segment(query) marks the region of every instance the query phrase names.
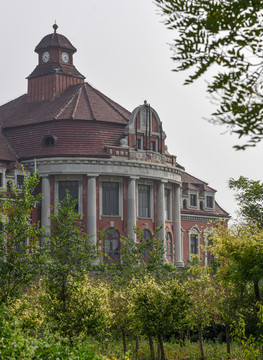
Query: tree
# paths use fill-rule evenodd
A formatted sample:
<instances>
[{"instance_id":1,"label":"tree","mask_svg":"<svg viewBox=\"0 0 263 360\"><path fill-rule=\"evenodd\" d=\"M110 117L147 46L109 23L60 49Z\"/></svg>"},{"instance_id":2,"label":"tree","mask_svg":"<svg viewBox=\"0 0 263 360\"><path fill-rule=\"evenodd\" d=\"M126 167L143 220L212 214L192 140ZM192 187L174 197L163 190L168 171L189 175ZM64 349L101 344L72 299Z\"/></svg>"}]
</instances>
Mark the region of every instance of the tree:
<instances>
[{"instance_id":1,"label":"tree","mask_svg":"<svg viewBox=\"0 0 263 360\"><path fill-rule=\"evenodd\" d=\"M186 282L186 287L190 293L191 305L188 312L187 317L190 327L198 330L198 334L200 349L201 359L205 358L204 354L203 339L203 330L205 326L208 326L211 321L216 318L217 313L216 310L216 306L219 294L214 279L210 273L208 267L202 266L199 259L195 256L193 259L193 264L189 267L188 272L188 278Z\"/></svg>"},{"instance_id":2,"label":"tree","mask_svg":"<svg viewBox=\"0 0 263 360\"><path fill-rule=\"evenodd\" d=\"M186 79L185 84L191 84L213 67L213 71L217 72L208 85L207 89L208 93L216 97L219 103L217 110L213 113L211 118L213 122L227 125L232 132L237 133L239 137L250 136L243 146L235 145L236 149L244 149L248 146L255 146L263 137L262 115L263 111L262 93L262 71L263 67L262 56L263 52L262 37L262 12L263 6L260 0L163 0L154 0L165 18L165 25L170 29L175 31L176 37L172 45L174 52L173 60L179 64L174 71L182 71L192 69L193 73Z\"/></svg>"},{"instance_id":3,"label":"tree","mask_svg":"<svg viewBox=\"0 0 263 360\"><path fill-rule=\"evenodd\" d=\"M219 266L219 272L222 278L234 283L242 290L248 282L254 286L254 303L261 303L261 297L259 284L263 277L263 229L253 224L241 224L235 223L231 227L219 226L213 231L212 238L213 245L210 247L210 251L214 254Z\"/></svg>"},{"instance_id":4,"label":"tree","mask_svg":"<svg viewBox=\"0 0 263 360\"><path fill-rule=\"evenodd\" d=\"M151 358L154 360L155 356L152 338L156 337L160 346L161 354L161 359L164 360L165 356L163 342L163 338L165 335L169 335L180 328L180 324L184 321L189 304L189 295L185 288L174 279L158 282L153 276L146 275L145 277L136 281L133 285L134 289L133 294L134 308L134 312L142 330L142 333L148 337L151 351Z\"/></svg>"},{"instance_id":5,"label":"tree","mask_svg":"<svg viewBox=\"0 0 263 360\"><path fill-rule=\"evenodd\" d=\"M34 278L39 268L38 257L38 244L41 234L38 224L31 224L31 215L33 210L41 199L41 195L35 195L35 189L39 181L36 173L28 177L24 171L24 182L21 189L17 189L16 186L12 186L5 192L1 192L0 207L0 223L2 228L0 232L0 303L9 303L19 296L24 287L29 284Z\"/></svg>"},{"instance_id":6,"label":"tree","mask_svg":"<svg viewBox=\"0 0 263 360\"><path fill-rule=\"evenodd\" d=\"M232 177L229 181L229 187L235 191L235 197L238 202L240 209L240 213L246 221L251 221L257 223L259 227L263 228L263 182L259 181L251 180L240 175L239 179L235 180Z\"/></svg>"},{"instance_id":7,"label":"tree","mask_svg":"<svg viewBox=\"0 0 263 360\"><path fill-rule=\"evenodd\" d=\"M67 191L66 197L58 203L56 211L50 217L52 226L50 237L46 239L44 247L43 271L46 290L49 295L51 308L49 312L53 314L55 321L60 322L62 314L66 316L73 294L72 290L73 284L72 280L81 280L95 261L96 257L95 248L90 243L87 235L84 231L80 221L80 214L75 211L75 203L71 198ZM69 331L69 337L73 336ZM56 316L60 313L60 317Z\"/></svg>"}]
</instances>

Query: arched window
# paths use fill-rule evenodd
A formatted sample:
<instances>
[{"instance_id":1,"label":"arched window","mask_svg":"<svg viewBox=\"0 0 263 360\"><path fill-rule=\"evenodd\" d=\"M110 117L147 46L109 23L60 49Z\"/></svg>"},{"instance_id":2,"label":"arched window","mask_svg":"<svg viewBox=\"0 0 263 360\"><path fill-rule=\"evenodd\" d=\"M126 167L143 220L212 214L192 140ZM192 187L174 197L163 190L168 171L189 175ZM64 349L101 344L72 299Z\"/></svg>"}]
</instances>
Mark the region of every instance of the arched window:
<instances>
[{"instance_id":1,"label":"arched window","mask_svg":"<svg viewBox=\"0 0 263 360\"><path fill-rule=\"evenodd\" d=\"M115 229L111 227L105 230L103 238L104 238L104 253L108 258L115 259L119 258L120 244L120 236L119 232Z\"/></svg>"},{"instance_id":2,"label":"arched window","mask_svg":"<svg viewBox=\"0 0 263 360\"><path fill-rule=\"evenodd\" d=\"M143 240L145 243L145 245L142 250L142 258L147 261L148 261L148 259L152 250L152 247L151 242L152 236L151 232L147 229L144 229L143 232Z\"/></svg>"},{"instance_id":3,"label":"arched window","mask_svg":"<svg viewBox=\"0 0 263 360\"><path fill-rule=\"evenodd\" d=\"M170 232L167 232L166 235L166 257L169 262L172 262L173 258L173 249L172 236Z\"/></svg>"},{"instance_id":4,"label":"arched window","mask_svg":"<svg viewBox=\"0 0 263 360\"><path fill-rule=\"evenodd\" d=\"M199 229L195 226L189 230L189 257L190 259L192 254L193 255L195 254L200 256L200 233Z\"/></svg>"},{"instance_id":5,"label":"arched window","mask_svg":"<svg viewBox=\"0 0 263 360\"><path fill-rule=\"evenodd\" d=\"M204 208L203 201L200 201L200 210L204 210Z\"/></svg>"}]
</instances>

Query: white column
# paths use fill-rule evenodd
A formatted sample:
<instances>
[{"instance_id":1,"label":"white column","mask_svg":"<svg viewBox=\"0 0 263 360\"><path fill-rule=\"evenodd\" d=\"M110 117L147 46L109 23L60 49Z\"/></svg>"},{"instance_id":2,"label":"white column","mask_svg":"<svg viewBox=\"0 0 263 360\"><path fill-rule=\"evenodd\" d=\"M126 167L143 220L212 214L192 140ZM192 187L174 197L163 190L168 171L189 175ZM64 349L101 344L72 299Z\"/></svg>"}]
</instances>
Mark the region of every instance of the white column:
<instances>
[{"instance_id":1,"label":"white column","mask_svg":"<svg viewBox=\"0 0 263 360\"><path fill-rule=\"evenodd\" d=\"M136 235L134 231L134 227L136 226L136 178L132 177L131 176L128 180L127 191L127 234L128 238L132 239L136 242Z\"/></svg>"},{"instance_id":2,"label":"white column","mask_svg":"<svg viewBox=\"0 0 263 360\"><path fill-rule=\"evenodd\" d=\"M50 183L48 175L41 176L42 199L41 206L41 227L46 227L45 232L48 236L50 233Z\"/></svg>"},{"instance_id":3,"label":"white column","mask_svg":"<svg viewBox=\"0 0 263 360\"><path fill-rule=\"evenodd\" d=\"M96 207L97 209L96 202L96 176L90 176L92 177L88 177L87 182L87 234L90 235L89 241L95 245L96 245L97 234L97 230Z\"/></svg>"},{"instance_id":4,"label":"white column","mask_svg":"<svg viewBox=\"0 0 263 360\"><path fill-rule=\"evenodd\" d=\"M183 260L182 259L181 238L181 205L180 207L181 201L181 195L180 186L175 184L174 189L174 220L173 224L175 244L175 263L174 261L175 266L184 266Z\"/></svg>"},{"instance_id":5,"label":"white column","mask_svg":"<svg viewBox=\"0 0 263 360\"><path fill-rule=\"evenodd\" d=\"M164 259L166 259L166 252L165 233L165 194L164 183L163 181L159 181L157 187L157 201L156 205L157 215L157 227L162 227L158 233L157 235L159 239L162 243L165 251L164 255Z\"/></svg>"}]
</instances>

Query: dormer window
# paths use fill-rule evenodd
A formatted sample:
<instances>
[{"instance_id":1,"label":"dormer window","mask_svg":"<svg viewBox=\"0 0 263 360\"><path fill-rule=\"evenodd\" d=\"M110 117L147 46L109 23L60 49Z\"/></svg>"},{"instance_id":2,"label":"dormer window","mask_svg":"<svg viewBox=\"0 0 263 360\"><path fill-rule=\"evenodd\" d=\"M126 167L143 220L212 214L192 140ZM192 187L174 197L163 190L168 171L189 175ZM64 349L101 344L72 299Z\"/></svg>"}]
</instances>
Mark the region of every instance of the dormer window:
<instances>
[{"instance_id":1,"label":"dormer window","mask_svg":"<svg viewBox=\"0 0 263 360\"><path fill-rule=\"evenodd\" d=\"M46 136L43 140L43 145L48 147L51 146L55 145L55 141L56 141L55 137L51 135Z\"/></svg>"},{"instance_id":2,"label":"dormer window","mask_svg":"<svg viewBox=\"0 0 263 360\"><path fill-rule=\"evenodd\" d=\"M206 196L206 204L207 208L211 208L210 209L214 208L214 201L213 196Z\"/></svg>"},{"instance_id":3,"label":"dormer window","mask_svg":"<svg viewBox=\"0 0 263 360\"><path fill-rule=\"evenodd\" d=\"M190 206L196 207L197 205L197 195L195 194L190 194Z\"/></svg>"}]
</instances>

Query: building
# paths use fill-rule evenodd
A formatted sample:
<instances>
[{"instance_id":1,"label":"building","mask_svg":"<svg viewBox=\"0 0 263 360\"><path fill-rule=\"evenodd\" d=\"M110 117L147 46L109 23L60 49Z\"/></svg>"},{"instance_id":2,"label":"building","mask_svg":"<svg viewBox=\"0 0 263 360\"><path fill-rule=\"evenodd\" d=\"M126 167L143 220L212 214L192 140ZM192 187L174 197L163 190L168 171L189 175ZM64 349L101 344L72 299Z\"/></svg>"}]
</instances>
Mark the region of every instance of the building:
<instances>
[{"instance_id":1,"label":"building","mask_svg":"<svg viewBox=\"0 0 263 360\"><path fill-rule=\"evenodd\" d=\"M78 199L77 210L83 214L82 220L85 229L95 244L98 229L104 233L104 252L115 260L119 258L120 236L128 236L136 241L134 226L139 226L143 231L146 240L155 228L163 225L157 236L166 244L166 259L178 266L183 266L185 260L189 259L191 253L203 254L201 245L208 241L209 230L203 231L212 225L207 222L230 217L215 201L215 191L205 183L186 173L183 167L178 164L176 156L169 154L165 142L166 136L160 119L156 111L146 102L130 112L87 83L84 76L75 68L73 59L76 49L65 36L57 33L57 25L53 25L54 32L44 37L34 50L38 55L38 64L28 77L28 93L0 107L0 186L4 188L11 182L19 187L23 182L22 164L32 171L37 168L41 180L42 204L35 216L40 218L42 226L48 226L50 213L56 208L57 201L63 199L68 188L73 199Z\"/></svg>"}]
</instances>

